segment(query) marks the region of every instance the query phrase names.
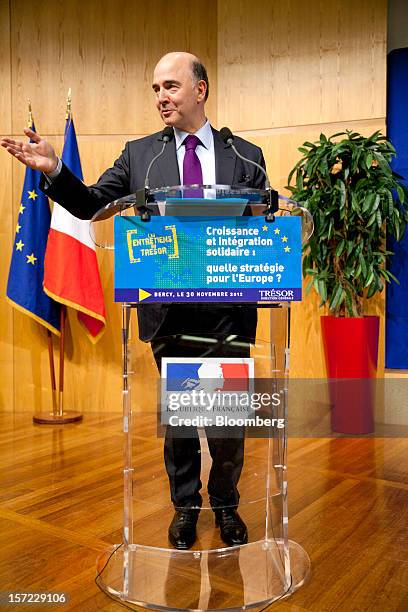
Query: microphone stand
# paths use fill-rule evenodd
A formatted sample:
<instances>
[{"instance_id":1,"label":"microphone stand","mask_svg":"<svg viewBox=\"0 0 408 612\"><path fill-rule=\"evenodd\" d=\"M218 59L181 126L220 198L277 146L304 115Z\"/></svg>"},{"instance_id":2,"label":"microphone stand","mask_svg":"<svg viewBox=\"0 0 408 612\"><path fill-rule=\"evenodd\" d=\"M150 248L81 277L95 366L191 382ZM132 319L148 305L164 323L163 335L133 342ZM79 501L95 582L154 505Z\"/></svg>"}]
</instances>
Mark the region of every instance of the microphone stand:
<instances>
[{"instance_id":1,"label":"microphone stand","mask_svg":"<svg viewBox=\"0 0 408 612\"><path fill-rule=\"evenodd\" d=\"M273 189L270 184L269 179L265 170L261 165L256 162L245 157L239 153L233 142L232 138L228 138L226 141L231 147L237 156L244 161L250 163L260 169L265 176L265 189L268 193L268 199L267 208L263 211L262 211L265 216L265 221L270 223L275 221L275 214L279 208L279 195L277 191Z\"/></svg>"},{"instance_id":2,"label":"microphone stand","mask_svg":"<svg viewBox=\"0 0 408 612\"><path fill-rule=\"evenodd\" d=\"M137 198L136 209L142 221L147 222L151 220L152 209L148 207L151 197L149 192L149 188L145 186L144 188L137 190L136 194Z\"/></svg>"},{"instance_id":3,"label":"microphone stand","mask_svg":"<svg viewBox=\"0 0 408 612\"><path fill-rule=\"evenodd\" d=\"M159 153L151 160L147 169L144 188L137 190L137 201L136 208L140 216L142 221L146 222L150 221L151 217L152 209L147 206L151 201L151 196L149 192L149 176L151 168L156 161L164 152L166 146L172 139L174 134L173 129L167 126L163 131L162 136L163 145Z\"/></svg>"},{"instance_id":4,"label":"microphone stand","mask_svg":"<svg viewBox=\"0 0 408 612\"><path fill-rule=\"evenodd\" d=\"M278 191L274 190L270 186L266 188L268 192L268 204L266 210L262 211L265 216L265 221L270 223L275 221L275 214L279 208L279 196Z\"/></svg>"}]
</instances>

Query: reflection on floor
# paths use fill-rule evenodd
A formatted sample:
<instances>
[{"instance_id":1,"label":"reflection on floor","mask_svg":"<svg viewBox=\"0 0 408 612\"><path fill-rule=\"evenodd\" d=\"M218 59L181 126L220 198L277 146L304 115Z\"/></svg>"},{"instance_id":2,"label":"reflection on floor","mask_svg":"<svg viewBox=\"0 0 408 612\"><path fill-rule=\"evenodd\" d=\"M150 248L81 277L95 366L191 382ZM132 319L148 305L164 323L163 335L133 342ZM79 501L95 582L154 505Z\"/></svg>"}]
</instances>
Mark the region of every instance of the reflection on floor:
<instances>
[{"instance_id":1,"label":"reflection on floor","mask_svg":"<svg viewBox=\"0 0 408 612\"><path fill-rule=\"evenodd\" d=\"M111 545L122 541L122 437L120 416L109 414L86 416L83 423L64 426L33 426L30 415L2 414L1 418L0 451L0 590L68 592L69 600L63 610L120 610L122 606L109 600L94 584L96 558ZM408 439L309 439L289 439L288 473L289 489L290 538L303 546L310 556L312 564L312 580L289 599L273 605L274 610L343 611L394 611L408 609ZM134 444L138 451L134 482L136 493L134 505L135 531L144 542L167 547L166 531L173 512L168 500L168 486L162 463L162 439L155 439L155 426L140 419L136 425ZM262 442L247 440L244 472L240 481L241 499L240 512L247 522L251 540L256 540L263 531L263 507L264 467ZM201 512L196 548L220 546L219 534L210 510ZM209 464L203 451L203 482Z\"/></svg>"}]
</instances>

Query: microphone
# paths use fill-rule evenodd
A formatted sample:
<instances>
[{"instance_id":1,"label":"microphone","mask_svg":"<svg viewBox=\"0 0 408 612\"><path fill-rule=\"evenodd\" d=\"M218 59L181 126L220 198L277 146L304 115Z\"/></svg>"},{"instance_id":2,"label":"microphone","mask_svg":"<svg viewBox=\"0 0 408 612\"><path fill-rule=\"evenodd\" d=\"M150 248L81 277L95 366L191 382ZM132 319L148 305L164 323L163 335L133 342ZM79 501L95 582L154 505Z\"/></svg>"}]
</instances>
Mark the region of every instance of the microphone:
<instances>
[{"instance_id":1,"label":"microphone","mask_svg":"<svg viewBox=\"0 0 408 612\"><path fill-rule=\"evenodd\" d=\"M152 159L149 165L146 173L145 182L145 189L149 189L149 177L150 171L152 166L156 161L164 152L166 145L172 140L174 136L174 132L172 127L166 126L163 130L160 140L162 140L163 144L162 148L158 154Z\"/></svg>"},{"instance_id":2,"label":"microphone","mask_svg":"<svg viewBox=\"0 0 408 612\"><path fill-rule=\"evenodd\" d=\"M149 163L146 174L144 184L144 188L138 189L136 192L136 208L141 217L142 221L149 221L152 210L148 208L149 198L149 176L151 168L156 161L164 152L166 145L174 138L174 131L170 126L166 126L163 130L160 139L163 143L161 150Z\"/></svg>"},{"instance_id":3,"label":"microphone","mask_svg":"<svg viewBox=\"0 0 408 612\"><path fill-rule=\"evenodd\" d=\"M169 142L173 139L174 135L174 131L172 127L168 126L167 126L163 129L162 134L162 138L161 138L165 143Z\"/></svg>"},{"instance_id":4,"label":"microphone","mask_svg":"<svg viewBox=\"0 0 408 612\"><path fill-rule=\"evenodd\" d=\"M234 144L234 135L228 127L223 127L220 131L221 138L225 144L229 145L240 159L249 163L257 167L262 172L265 177L265 188L269 193L269 205L265 211L267 221L273 221L274 218L273 213L277 212L279 207L278 198L278 192L271 188L270 181L265 169L261 165L254 161L243 156L237 149Z\"/></svg>"}]
</instances>

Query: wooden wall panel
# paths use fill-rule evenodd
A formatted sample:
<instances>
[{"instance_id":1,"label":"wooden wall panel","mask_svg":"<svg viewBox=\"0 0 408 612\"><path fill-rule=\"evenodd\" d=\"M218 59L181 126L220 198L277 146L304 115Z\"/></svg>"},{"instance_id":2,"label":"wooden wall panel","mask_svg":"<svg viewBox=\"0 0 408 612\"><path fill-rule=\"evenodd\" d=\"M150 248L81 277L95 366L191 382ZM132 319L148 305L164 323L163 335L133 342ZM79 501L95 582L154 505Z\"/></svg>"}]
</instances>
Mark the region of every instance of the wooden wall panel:
<instances>
[{"instance_id":1,"label":"wooden wall panel","mask_svg":"<svg viewBox=\"0 0 408 612\"><path fill-rule=\"evenodd\" d=\"M10 60L10 19L9 4L8 0L0 0L0 81L2 86L0 88L0 134L11 134L11 83Z\"/></svg>"},{"instance_id":2,"label":"wooden wall panel","mask_svg":"<svg viewBox=\"0 0 408 612\"><path fill-rule=\"evenodd\" d=\"M65 2L50 0L34 3L29 0L12 0L12 44L13 48L12 67L14 76L13 95L13 130L19 132L25 120L26 97L31 96L36 107L41 106L45 133L61 133L68 87L72 87L77 114L81 121L81 134L147 134L161 129L161 122L155 107L151 85L153 69L158 60L164 53L174 50L187 50L199 55L207 66L212 84L212 93L209 100L209 115L214 118L216 107L216 83L217 79L216 58L216 0L176 0L170 3L159 0L136 2L129 0L72 0Z\"/></svg>"},{"instance_id":3,"label":"wooden wall panel","mask_svg":"<svg viewBox=\"0 0 408 612\"><path fill-rule=\"evenodd\" d=\"M13 310L5 298L10 260L13 246L15 224L11 208L12 196L12 160L7 157L5 152L0 153L0 182L1 186L0 195L0 218L2 219L0 231L0 240L2 247L2 256L0 260L0 410L13 405L13 380L14 376L13 361L13 345L14 341L13 324Z\"/></svg>"},{"instance_id":4,"label":"wooden wall panel","mask_svg":"<svg viewBox=\"0 0 408 612\"><path fill-rule=\"evenodd\" d=\"M1 221L0 232L0 242L2 246L2 256L0 260L0 410L13 405L13 311L5 299L8 272L13 243L15 225L11 203L12 199L12 183L11 178L12 160L2 148L0 152L0 217ZM9 2L5 0L0 0L0 134L11 134L11 89L10 56Z\"/></svg>"},{"instance_id":5,"label":"wooden wall panel","mask_svg":"<svg viewBox=\"0 0 408 612\"><path fill-rule=\"evenodd\" d=\"M385 0L373 0L369 2L293 0L283 2L236 0L188 0L136 2L125 0L52 1L0 0L0 76L7 85L0 90L0 132L20 134L26 121L26 97L32 98L37 128L61 149L67 89L73 87L73 108L85 180L92 183L121 151L125 141L161 128L151 90L151 75L157 59L166 51L182 48L199 54L207 65L211 83L208 116L217 127L225 124L264 148L273 184L283 189L288 172L297 158L297 146L307 138L315 138L321 130L330 133L348 127L369 131L384 126L385 104ZM108 309L108 330L95 347L89 342L71 311L67 342L65 407L85 412L121 409L120 310L113 302L113 260L109 253L98 253ZM50 405L47 347L42 329L33 321L0 302L2 354L0 409L13 410L10 387L14 369L18 378L14 385L15 410L37 411ZM292 373L299 376L320 376L324 373L319 333L317 301L313 296L293 308ZM14 237L15 216L22 185L24 169L1 152L0 173L4 187L0 195L4 240L9 255ZM153 381L157 376L148 345L135 341L134 350L144 380ZM266 339L270 335L266 312L261 315L259 335ZM140 410L149 399L134 387L135 408ZM10 260L0 263L0 275L4 286ZM382 298L369 307L382 313Z\"/></svg>"},{"instance_id":6,"label":"wooden wall panel","mask_svg":"<svg viewBox=\"0 0 408 612\"><path fill-rule=\"evenodd\" d=\"M208 115L216 123L217 93L217 21L216 0L204 1L177 0L170 5L162 0L135 2L128 0L91 0L85 3L77 0L67 3L48 0L36 5L27 0L2 1L0 7L4 32L1 43L3 49L1 69L13 82L0 95L7 91L9 124L0 123L2 133L12 133L20 137L27 118L27 97L31 98L38 131L61 150L67 89L72 88L74 114L85 180L90 184L111 164L121 151L126 140L160 129L161 124L154 102L151 84L154 65L164 53L173 50L187 50L198 54L207 66L212 89L208 106ZM70 311L67 335L65 381L65 407L84 412L121 409L121 362L120 307L113 303L113 265L111 253L98 253L108 312L107 332L96 346L91 344L78 324L75 313ZM39 411L51 406L47 346L42 328L25 316L15 312L7 304L2 322L14 316L15 324L8 326L9 335L3 334L7 349L3 354L9 371L15 366L19 373L19 383L14 386L14 405L16 410ZM14 237L13 211L17 209L25 169L3 152L0 171L6 180L9 171L10 193L3 191L2 197L10 208L7 212L8 254ZM146 376L157 377L148 345L137 342L136 353L141 356L140 367ZM1 403L4 409L13 409L13 402L10 398ZM0 382L13 380L8 370ZM7 113L1 105L0 122ZM173 19L177 14L177 28ZM12 200L11 188L16 196Z\"/></svg>"},{"instance_id":7,"label":"wooden wall panel","mask_svg":"<svg viewBox=\"0 0 408 612\"><path fill-rule=\"evenodd\" d=\"M219 125L227 124L232 130L255 129L383 117L385 113L385 86L386 0L372 0L368 2L356 2L352 0L334 0L319 3L315 0L287 0L283 2L272 2L268 0L219 0L218 57L219 95L218 115Z\"/></svg>"}]
</instances>

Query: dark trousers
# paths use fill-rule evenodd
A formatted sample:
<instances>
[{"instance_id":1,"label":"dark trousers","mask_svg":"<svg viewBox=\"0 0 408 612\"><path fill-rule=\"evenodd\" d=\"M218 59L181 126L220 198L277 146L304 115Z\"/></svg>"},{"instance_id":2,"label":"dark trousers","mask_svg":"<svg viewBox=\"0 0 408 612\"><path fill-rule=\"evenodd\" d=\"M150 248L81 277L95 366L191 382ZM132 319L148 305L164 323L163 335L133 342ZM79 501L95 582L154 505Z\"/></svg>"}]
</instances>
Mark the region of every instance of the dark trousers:
<instances>
[{"instance_id":1,"label":"dark trousers","mask_svg":"<svg viewBox=\"0 0 408 612\"><path fill-rule=\"evenodd\" d=\"M241 337L243 309L238 307L216 308L200 305L175 305L170 307L169 312L157 336L151 343L156 362L160 372L161 357L249 357L250 351L249 345L236 347L230 340L239 340L241 344L248 340ZM166 430L164 449L165 465L169 479L172 502L176 508L187 507L201 507L202 499L200 492L202 485L200 478L201 462L201 449L197 427L175 427L168 426ZM220 428L210 427L205 429L212 462L208 483L210 502L213 508L228 506L237 507L239 500L238 483L244 460L244 428L227 428L220 432ZM217 342L205 342L208 338Z\"/></svg>"}]
</instances>

